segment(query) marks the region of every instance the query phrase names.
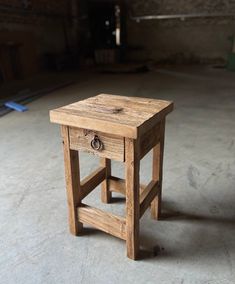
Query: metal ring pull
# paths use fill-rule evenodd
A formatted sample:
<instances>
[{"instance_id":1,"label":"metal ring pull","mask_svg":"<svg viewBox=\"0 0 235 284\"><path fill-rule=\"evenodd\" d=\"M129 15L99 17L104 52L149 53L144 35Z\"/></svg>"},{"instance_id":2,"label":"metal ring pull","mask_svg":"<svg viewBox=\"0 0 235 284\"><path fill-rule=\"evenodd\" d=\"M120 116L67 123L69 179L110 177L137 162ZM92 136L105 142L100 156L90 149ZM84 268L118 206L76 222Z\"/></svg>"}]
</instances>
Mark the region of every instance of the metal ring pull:
<instances>
[{"instance_id":1,"label":"metal ring pull","mask_svg":"<svg viewBox=\"0 0 235 284\"><path fill-rule=\"evenodd\" d=\"M103 148L103 144L102 142L97 135L95 135L91 142L91 146L94 150L101 151Z\"/></svg>"}]
</instances>

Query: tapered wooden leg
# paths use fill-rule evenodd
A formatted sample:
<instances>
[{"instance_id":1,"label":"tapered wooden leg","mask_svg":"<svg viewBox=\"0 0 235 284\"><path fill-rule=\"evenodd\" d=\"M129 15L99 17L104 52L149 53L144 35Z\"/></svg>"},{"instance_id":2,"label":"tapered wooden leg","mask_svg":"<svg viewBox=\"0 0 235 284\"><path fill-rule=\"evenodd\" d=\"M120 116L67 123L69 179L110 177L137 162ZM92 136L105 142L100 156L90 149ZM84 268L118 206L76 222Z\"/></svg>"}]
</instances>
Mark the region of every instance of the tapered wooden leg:
<instances>
[{"instance_id":1,"label":"tapered wooden leg","mask_svg":"<svg viewBox=\"0 0 235 284\"><path fill-rule=\"evenodd\" d=\"M160 141L153 149L153 162L152 169L153 167L152 174L152 179L155 181L159 181L159 190L158 194L154 199L151 204L151 217L154 219L159 220L161 217L161 212L162 192L162 185L163 165L164 144L165 128L165 119L161 122L160 133Z\"/></svg>"},{"instance_id":2,"label":"tapered wooden leg","mask_svg":"<svg viewBox=\"0 0 235 284\"><path fill-rule=\"evenodd\" d=\"M69 145L69 130L67 126L61 126L61 131L63 139L64 158L65 170L66 188L67 192L68 212L70 232L74 235L79 235L81 232L83 227L82 223L78 222L77 207L81 201L80 173L79 170L79 160L78 151L70 150Z\"/></svg>"},{"instance_id":3,"label":"tapered wooden leg","mask_svg":"<svg viewBox=\"0 0 235 284\"><path fill-rule=\"evenodd\" d=\"M127 252L127 256L132 259L137 259L139 250L139 166L140 162L138 156L138 146L136 140L126 138L125 141L126 162L125 165L126 191L126 238Z\"/></svg>"},{"instance_id":4,"label":"tapered wooden leg","mask_svg":"<svg viewBox=\"0 0 235 284\"><path fill-rule=\"evenodd\" d=\"M110 177L111 173L111 160L106 158L101 158L100 161L100 165L106 167L106 178L101 184L101 201L104 203L110 203L112 198L111 191L110 192L109 187L108 178Z\"/></svg>"}]
</instances>

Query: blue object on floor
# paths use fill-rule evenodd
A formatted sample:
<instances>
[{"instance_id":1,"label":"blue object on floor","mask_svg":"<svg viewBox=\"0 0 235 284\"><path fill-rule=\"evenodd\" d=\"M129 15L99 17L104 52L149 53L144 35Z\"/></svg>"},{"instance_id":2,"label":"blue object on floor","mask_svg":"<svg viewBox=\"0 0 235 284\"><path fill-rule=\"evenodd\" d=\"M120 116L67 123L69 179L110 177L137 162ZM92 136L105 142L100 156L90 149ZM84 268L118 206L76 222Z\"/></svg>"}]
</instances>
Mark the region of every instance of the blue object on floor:
<instances>
[{"instance_id":1,"label":"blue object on floor","mask_svg":"<svg viewBox=\"0 0 235 284\"><path fill-rule=\"evenodd\" d=\"M28 110L28 108L20 104L16 103L12 101L7 101L9 102L4 103L5 106L9 108L13 109L19 112L23 112Z\"/></svg>"}]
</instances>

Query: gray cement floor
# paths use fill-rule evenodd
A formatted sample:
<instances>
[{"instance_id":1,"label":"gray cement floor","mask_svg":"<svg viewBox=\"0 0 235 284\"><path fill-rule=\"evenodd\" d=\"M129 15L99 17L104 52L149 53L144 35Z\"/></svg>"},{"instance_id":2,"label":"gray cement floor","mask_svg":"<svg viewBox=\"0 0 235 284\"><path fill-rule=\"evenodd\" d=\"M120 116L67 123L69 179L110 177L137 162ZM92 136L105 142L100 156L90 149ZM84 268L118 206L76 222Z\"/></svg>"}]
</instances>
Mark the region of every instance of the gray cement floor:
<instances>
[{"instance_id":1,"label":"gray cement floor","mask_svg":"<svg viewBox=\"0 0 235 284\"><path fill-rule=\"evenodd\" d=\"M218 69L185 67L180 69L174 69L135 75L93 75L86 81L43 97L29 105L30 111L23 113L12 112L0 120L0 283L86 283L168 283L235 283L235 124L235 74ZM73 237L68 233L66 200L61 143L59 127L49 123L48 110L55 108L101 92L167 99L175 101L175 111L167 118L166 141L164 167L164 183L163 206L165 219L158 222L151 220L148 210L141 220L141 244L145 257L139 261L132 261L126 258L125 242L95 230L87 229L83 237ZM99 187L87 199L87 203L119 214L123 213L124 203L120 198L110 205L104 205L100 203ZM97 159L81 153L82 176L88 174L97 164ZM141 166L141 181L148 182L151 170L150 154L143 159ZM123 165L114 162L114 175L123 176Z\"/></svg>"}]
</instances>

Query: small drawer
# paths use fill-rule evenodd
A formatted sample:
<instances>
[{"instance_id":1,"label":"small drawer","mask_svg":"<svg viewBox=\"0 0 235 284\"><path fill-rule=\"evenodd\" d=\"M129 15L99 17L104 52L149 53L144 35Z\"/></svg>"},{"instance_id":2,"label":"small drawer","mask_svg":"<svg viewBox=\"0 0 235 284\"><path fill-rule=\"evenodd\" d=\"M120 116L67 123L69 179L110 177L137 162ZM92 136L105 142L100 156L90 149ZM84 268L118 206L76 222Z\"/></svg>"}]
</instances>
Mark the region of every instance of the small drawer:
<instances>
[{"instance_id":1,"label":"small drawer","mask_svg":"<svg viewBox=\"0 0 235 284\"><path fill-rule=\"evenodd\" d=\"M70 148L73 150L81 150L87 152L92 153L98 156L116 160L124 162L124 137L119 136L95 131L84 129L71 127L69 128L70 144Z\"/></svg>"}]
</instances>

